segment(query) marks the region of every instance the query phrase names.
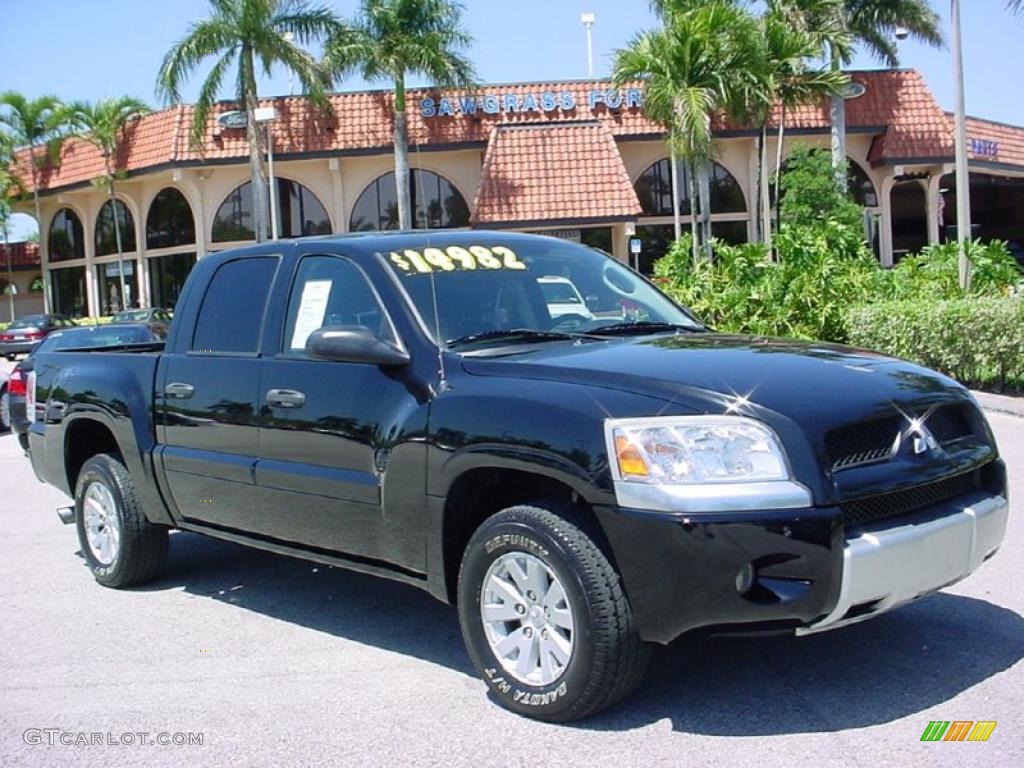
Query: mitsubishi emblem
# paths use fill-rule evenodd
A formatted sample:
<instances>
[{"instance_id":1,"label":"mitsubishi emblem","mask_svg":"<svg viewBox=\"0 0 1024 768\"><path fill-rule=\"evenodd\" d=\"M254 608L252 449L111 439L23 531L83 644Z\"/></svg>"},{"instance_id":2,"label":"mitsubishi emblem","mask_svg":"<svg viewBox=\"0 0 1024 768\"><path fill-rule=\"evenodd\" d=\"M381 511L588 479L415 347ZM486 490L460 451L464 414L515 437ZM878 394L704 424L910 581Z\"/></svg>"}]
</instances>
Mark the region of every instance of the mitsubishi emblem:
<instances>
[{"instance_id":1,"label":"mitsubishi emblem","mask_svg":"<svg viewBox=\"0 0 1024 768\"><path fill-rule=\"evenodd\" d=\"M911 423L911 427L907 432L907 436L913 438L911 446L914 455L920 455L932 451L937 450L939 446L933 435L924 424L916 420Z\"/></svg>"}]
</instances>

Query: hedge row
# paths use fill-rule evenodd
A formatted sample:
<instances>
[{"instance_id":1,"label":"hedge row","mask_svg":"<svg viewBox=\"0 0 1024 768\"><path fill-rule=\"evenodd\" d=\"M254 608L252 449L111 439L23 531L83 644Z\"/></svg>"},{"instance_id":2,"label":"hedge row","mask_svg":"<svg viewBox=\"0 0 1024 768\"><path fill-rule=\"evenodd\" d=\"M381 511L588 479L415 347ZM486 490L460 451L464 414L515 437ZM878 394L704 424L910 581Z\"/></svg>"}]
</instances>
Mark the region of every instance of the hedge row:
<instances>
[{"instance_id":1,"label":"hedge row","mask_svg":"<svg viewBox=\"0 0 1024 768\"><path fill-rule=\"evenodd\" d=\"M1024 392L1024 298L971 298L944 301L916 300L892 301L854 307L846 313L846 326L849 343L920 363L943 372L972 387Z\"/></svg>"}]
</instances>

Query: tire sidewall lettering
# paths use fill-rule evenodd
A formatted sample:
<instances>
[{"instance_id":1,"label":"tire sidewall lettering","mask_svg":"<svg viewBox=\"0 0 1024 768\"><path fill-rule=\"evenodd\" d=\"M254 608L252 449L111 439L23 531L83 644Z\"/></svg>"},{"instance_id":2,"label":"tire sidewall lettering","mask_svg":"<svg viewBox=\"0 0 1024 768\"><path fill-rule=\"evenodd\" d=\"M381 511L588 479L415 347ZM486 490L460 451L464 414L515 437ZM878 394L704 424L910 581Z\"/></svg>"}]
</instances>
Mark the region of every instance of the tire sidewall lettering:
<instances>
[{"instance_id":1,"label":"tire sidewall lettering","mask_svg":"<svg viewBox=\"0 0 1024 768\"><path fill-rule=\"evenodd\" d=\"M574 615L578 616L572 661L563 675L546 687L534 687L523 684L507 675L485 642L483 628L479 618L480 591L478 587L472 592L473 626L469 628L470 634L479 639L480 645L477 651L486 682L494 694L506 702L506 706L523 711L545 708L556 711L572 704L577 686L585 685L592 652L588 642L589 636L586 626L589 621L589 606L570 564L570 558L557 541L546 542L532 531L513 523L507 523L481 542L474 558L473 569L481 578L492 561L509 551L520 551L540 558L558 574L567 590L572 592Z\"/></svg>"}]
</instances>

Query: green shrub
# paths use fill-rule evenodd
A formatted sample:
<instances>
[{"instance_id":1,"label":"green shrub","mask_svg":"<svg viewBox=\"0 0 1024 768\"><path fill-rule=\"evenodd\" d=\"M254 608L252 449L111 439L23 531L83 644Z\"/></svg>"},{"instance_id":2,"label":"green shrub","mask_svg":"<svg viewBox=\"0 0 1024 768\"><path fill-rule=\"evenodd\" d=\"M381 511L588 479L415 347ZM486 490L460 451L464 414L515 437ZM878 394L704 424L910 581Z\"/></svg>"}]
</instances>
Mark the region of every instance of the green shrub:
<instances>
[{"instance_id":1,"label":"green shrub","mask_svg":"<svg viewBox=\"0 0 1024 768\"><path fill-rule=\"evenodd\" d=\"M919 255L905 257L888 274L889 295L895 299L926 298L957 298L965 295L959 286L958 260L959 256L958 243L927 246ZM971 242L968 251L971 262L971 295L1008 296L1017 285L1024 281L1024 277L1018 264L1003 241L992 241L986 244Z\"/></svg>"},{"instance_id":2,"label":"green shrub","mask_svg":"<svg viewBox=\"0 0 1024 768\"><path fill-rule=\"evenodd\" d=\"M884 274L868 251L859 228L837 221L826 221L815 226L786 226L776 241L781 262L770 262L765 246L758 244L731 246L716 241L713 262L700 259L694 264L687 239L680 240L655 266L655 274L666 291L711 326L719 330L760 335L799 337L840 341L845 340L844 313L847 308L884 289Z\"/></svg>"},{"instance_id":3,"label":"green shrub","mask_svg":"<svg viewBox=\"0 0 1024 768\"><path fill-rule=\"evenodd\" d=\"M1002 391L1009 389L1024 391L1024 300L1017 298L972 297L941 301L914 299L884 302L853 307L846 314L845 322L850 343L916 362L943 372L972 387L990 387Z\"/></svg>"}]
</instances>

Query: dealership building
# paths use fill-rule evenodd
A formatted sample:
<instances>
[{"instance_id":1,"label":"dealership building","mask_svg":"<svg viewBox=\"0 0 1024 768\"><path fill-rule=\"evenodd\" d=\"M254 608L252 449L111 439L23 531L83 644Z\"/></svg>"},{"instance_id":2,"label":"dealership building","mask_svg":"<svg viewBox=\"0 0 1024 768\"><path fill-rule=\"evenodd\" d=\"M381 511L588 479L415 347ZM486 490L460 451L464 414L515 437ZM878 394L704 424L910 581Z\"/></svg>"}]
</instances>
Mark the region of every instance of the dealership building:
<instances>
[{"instance_id":1,"label":"dealership building","mask_svg":"<svg viewBox=\"0 0 1024 768\"><path fill-rule=\"evenodd\" d=\"M672 183L663 127L644 116L642 89L589 81L489 85L472 94L414 91L408 93L414 227L497 228L546 233L601 248L647 272L673 238ZM40 309L45 296L52 310L71 315L105 314L121 306L119 266L113 226L115 214L122 222L127 305L173 306L191 266L206 254L254 241L254 225L245 128L216 118L234 107L217 106L199 147L189 142L193 107L181 104L147 116L131 124L118 159L117 206L91 181L102 174L103 162L96 150L80 140L65 141L59 163L43 171L40 181L42 212L39 253L21 246L18 268L4 280L16 283L19 314ZM956 214L952 118L940 108L919 73L912 70L850 72L859 94L846 103L851 191L869 214L876 252L883 266L955 234ZM389 91L333 94L330 113L316 112L301 96L264 100L276 109L272 132L280 238L397 227ZM1024 245L1024 128L973 118L968 124L974 235ZM715 159L710 178L711 231L724 240L741 243L756 236L756 190L759 129L720 122L715 125ZM828 110L824 103L786 111L783 157L797 144L829 146ZM684 228L689 226L688 182L680 171L679 200ZM774 174L778 110L771 118L768 153Z\"/></svg>"}]
</instances>

